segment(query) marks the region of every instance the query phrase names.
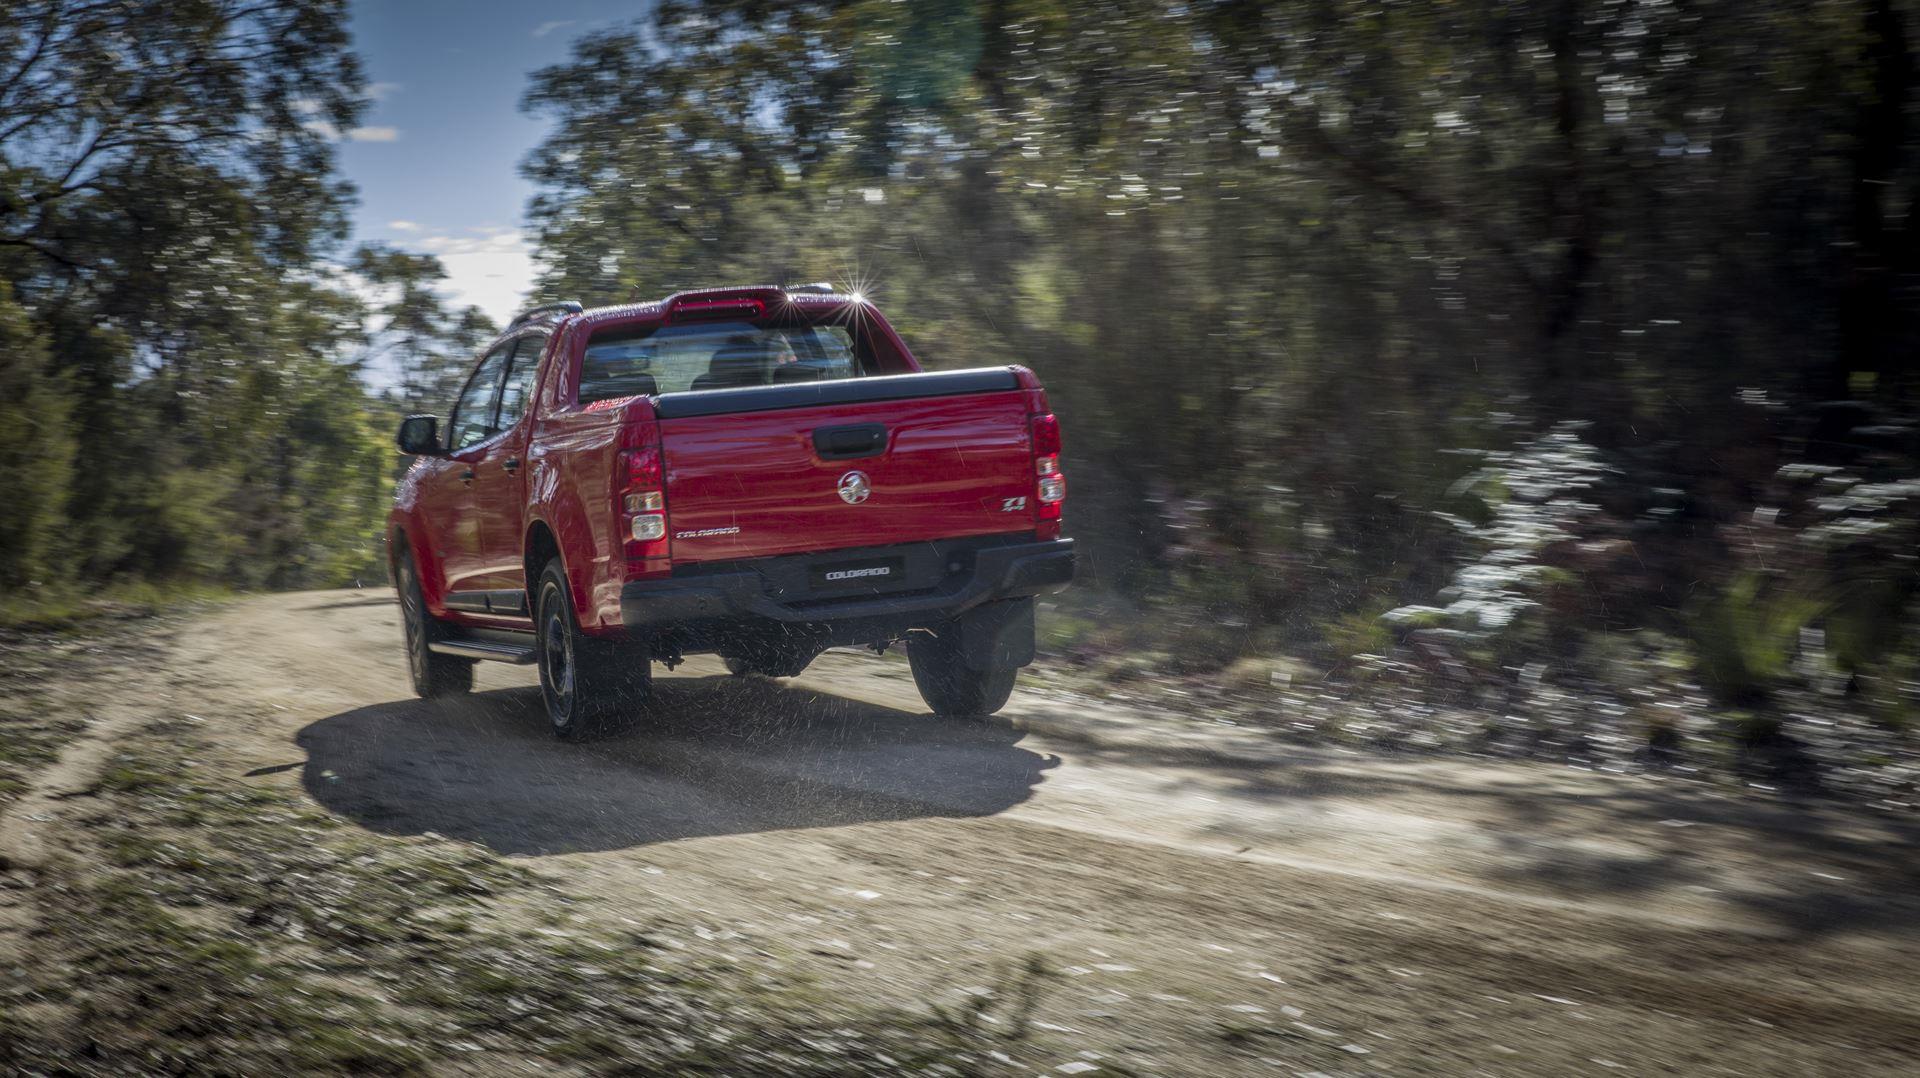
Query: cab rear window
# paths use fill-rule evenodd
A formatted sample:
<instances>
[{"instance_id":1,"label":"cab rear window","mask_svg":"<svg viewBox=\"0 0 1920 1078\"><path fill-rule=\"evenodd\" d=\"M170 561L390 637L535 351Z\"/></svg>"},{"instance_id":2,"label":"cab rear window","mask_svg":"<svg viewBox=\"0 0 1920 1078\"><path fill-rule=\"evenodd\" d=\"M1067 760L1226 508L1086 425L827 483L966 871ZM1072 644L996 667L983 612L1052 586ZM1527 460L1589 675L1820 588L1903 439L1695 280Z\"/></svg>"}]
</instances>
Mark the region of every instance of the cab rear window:
<instances>
[{"instance_id":1,"label":"cab rear window","mask_svg":"<svg viewBox=\"0 0 1920 1078\"><path fill-rule=\"evenodd\" d=\"M849 378L864 374L854 335L841 325L757 326L742 322L704 322L593 338L583 359L578 400L582 404L623 397Z\"/></svg>"}]
</instances>

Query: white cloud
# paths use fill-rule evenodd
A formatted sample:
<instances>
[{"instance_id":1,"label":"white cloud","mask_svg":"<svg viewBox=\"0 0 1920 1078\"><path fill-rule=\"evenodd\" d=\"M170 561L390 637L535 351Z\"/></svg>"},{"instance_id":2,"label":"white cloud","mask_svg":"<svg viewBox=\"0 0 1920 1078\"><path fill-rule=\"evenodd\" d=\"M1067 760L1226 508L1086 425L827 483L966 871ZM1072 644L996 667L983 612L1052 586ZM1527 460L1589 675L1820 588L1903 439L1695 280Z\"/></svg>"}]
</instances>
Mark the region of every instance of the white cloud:
<instances>
[{"instance_id":1,"label":"white cloud","mask_svg":"<svg viewBox=\"0 0 1920 1078\"><path fill-rule=\"evenodd\" d=\"M469 228L464 235L435 232L409 236L406 242L396 245L402 250L432 254L440 260L448 276L435 287L453 312L475 305L502 326L525 306L525 296L532 286L536 268L529 243L521 232L506 227ZM370 306L378 306L392 297L336 262L321 266L320 275L361 298ZM392 385L396 378L389 364L377 362L362 374L376 388ZM420 229L416 222L390 222L389 227L404 223Z\"/></svg>"},{"instance_id":2,"label":"white cloud","mask_svg":"<svg viewBox=\"0 0 1920 1078\"><path fill-rule=\"evenodd\" d=\"M421 226L417 223L409 220L400 219L387 222L387 227L391 230L403 232L417 232L421 230Z\"/></svg>"},{"instance_id":3,"label":"white cloud","mask_svg":"<svg viewBox=\"0 0 1920 1078\"><path fill-rule=\"evenodd\" d=\"M399 140L401 133L398 128L390 126L364 126L352 128L344 133L333 123L323 120L310 120L301 126L332 143L341 141L391 143Z\"/></svg>"},{"instance_id":4,"label":"white cloud","mask_svg":"<svg viewBox=\"0 0 1920 1078\"><path fill-rule=\"evenodd\" d=\"M377 102L386 100L390 96L402 88L402 84L395 82L374 82L367 85L365 92L369 99Z\"/></svg>"},{"instance_id":5,"label":"white cloud","mask_svg":"<svg viewBox=\"0 0 1920 1078\"><path fill-rule=\"evenodd\" d=\"M532 33L533 38L542 38L556 31L576 24L578 20L556 20L541 23Z\"/></svg>"},{"instance_id":6,"label":"white cloud","mask_svg":"<svg viewBox=\"0 0 1920 1078\"><path fill-rule=\"evenodd\" d=\"M470 228L467 235L429 234L411 242L410 247L438 257L449 275L441 289L456 307L477 306L502 325L522 307L525 294L532 288L535 267L530 243L519 230L503 228Z\"/></svg>"}]
</instances>

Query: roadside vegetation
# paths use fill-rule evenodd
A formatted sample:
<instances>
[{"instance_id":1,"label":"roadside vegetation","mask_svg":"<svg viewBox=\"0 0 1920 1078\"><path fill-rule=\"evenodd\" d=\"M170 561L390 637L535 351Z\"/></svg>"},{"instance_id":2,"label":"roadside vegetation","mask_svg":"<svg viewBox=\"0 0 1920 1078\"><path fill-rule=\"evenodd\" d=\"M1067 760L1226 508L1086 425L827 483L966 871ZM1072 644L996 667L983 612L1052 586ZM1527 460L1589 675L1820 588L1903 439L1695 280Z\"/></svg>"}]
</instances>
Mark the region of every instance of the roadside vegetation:
<instances>
[{"instance_id":1,"label":"roadside vegetation","mask_svg":"<svg viewBox=\"0 0 1920 1078\"><path fill-rule=\"evenodd\" d=\"M1148 672L1227 689L1240 669L1303 667L1339 699L1387 708L1408 694L1496 733L1519 722L1579 756L1589 714L1628 713L1591 728L1627 757L1754 752L1803 779L1835 723L1910 790L1920 695L1920 421L1912 356L1920 353L1920 156L1913 5L1879 0L1693 8L1560 1L1529 5L925 3L773 8L717 3L664 3L647 26L594 31L534 80L526 105L558 126L526 164L546 268L541 296L610 302L712 279L835 277L874 296L934 365L1028 363L1042 372L1067 434L1071 531L1083 550L1083 579L1049 619L1054 646L1098 676Z\"/></svg>"},{"instance_id":2,"label":"roadside vegetation","mask_svg":"<svg viewBox=\"0 0 1920 1078\"><path fill-rule=\"evenodd\" d=\"M111 622L150 617L172 611L191 610L221 601L232 596L232 591L201 581L155 582L135 581L91 589L72 582L17 591L0 598L0 631L76 630L102 622Z\"/></svg>"},{"instance_id":3,"label":"roadside vegetation","mask_svg":"<svg viewBox=\"0 0 1920 1078\"><path fill-rule=\"evenodd\" d=\"M430 405L492 325L478 311L451 312L430 288L443 274L435 259L383 250L341 250L351 192L334 170L334 144L365 108L365 83L345 31L345 5L327 0L189 5L28 0L0 11L0 463L12 478L0 536L0 612L11 623L85 614L90 595L150 588L297 588L379 580L378 528L395 465L390 436L400 414Z\"/></svg>"}]
</instances>

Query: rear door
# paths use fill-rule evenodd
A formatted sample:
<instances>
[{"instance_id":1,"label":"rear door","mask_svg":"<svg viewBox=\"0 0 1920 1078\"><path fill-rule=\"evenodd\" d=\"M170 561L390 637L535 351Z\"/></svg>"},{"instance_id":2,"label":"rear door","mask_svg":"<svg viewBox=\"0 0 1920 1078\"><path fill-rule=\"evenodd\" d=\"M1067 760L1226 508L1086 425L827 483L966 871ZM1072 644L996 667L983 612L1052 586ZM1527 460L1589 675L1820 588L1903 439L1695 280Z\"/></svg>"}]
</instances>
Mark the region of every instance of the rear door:
<instances>
[{"instance_id":1,"label":"rear door","mask_svg":"<svg viewBox=\"0 0 1920 1078\"><path fill-rule=\"evenodd\" d=\"M661 423L673 559L677 562L727 560L1032 530L1033 473L1025 395L1014 389L935 397L860 401L811 407L672 417L673 407L663 398ZM743 405L753 405L754 389L699 395L714 402L737 396ZM930 387L951 375L908 375L883 380L906 387L923 378Z\"/></svg>"}]
</instances>

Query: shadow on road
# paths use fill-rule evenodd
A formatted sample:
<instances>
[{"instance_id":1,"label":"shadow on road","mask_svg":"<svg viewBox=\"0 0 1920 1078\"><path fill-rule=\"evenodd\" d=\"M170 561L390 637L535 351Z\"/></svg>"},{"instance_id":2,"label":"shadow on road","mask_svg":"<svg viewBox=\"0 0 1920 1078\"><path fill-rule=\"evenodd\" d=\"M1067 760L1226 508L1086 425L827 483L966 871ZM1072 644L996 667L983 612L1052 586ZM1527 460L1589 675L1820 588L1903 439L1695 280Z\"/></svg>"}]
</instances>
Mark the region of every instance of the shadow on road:
<instances>
[{"instance_id":1,"label":"shadow on road","mask_svg":"<svg viewBox=\"0 0 1920 1078\"><path fill-rule=\"evenodd\" d=\"M718 677L662 679L631 734L586 745L558 743L547 730L537 688L511 689L437 702L406 700L355 709L312 723L296 736L308 755L302 782L317 802L379 833L433 833L479 842L503 854L531 855L610 850L682 838L914 818L988 816L1025 800L1057 760L1016 746L1024 733L997 725L946 721L764 681Z\"/></svg>"}]
</instances>

